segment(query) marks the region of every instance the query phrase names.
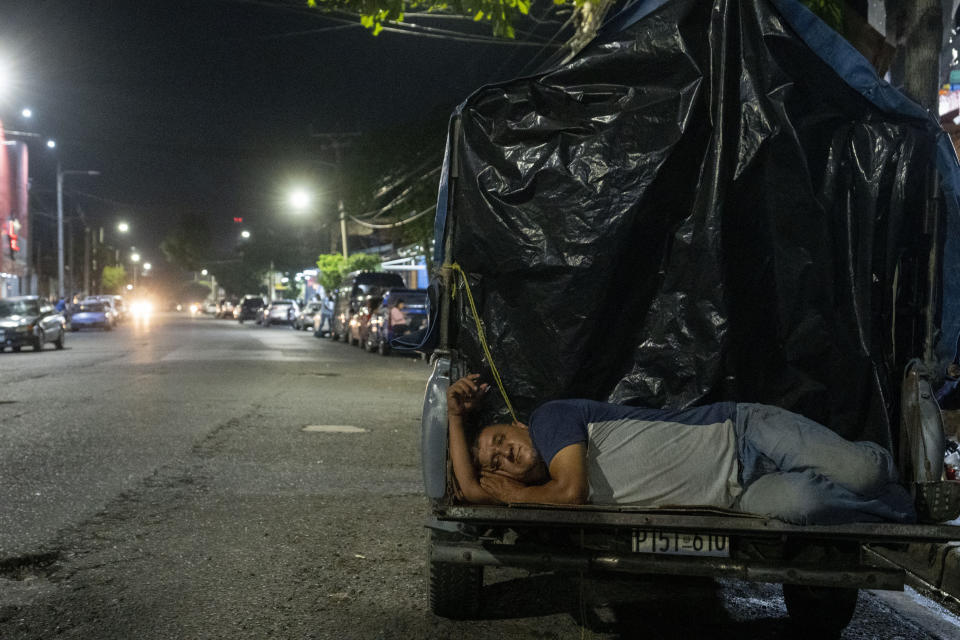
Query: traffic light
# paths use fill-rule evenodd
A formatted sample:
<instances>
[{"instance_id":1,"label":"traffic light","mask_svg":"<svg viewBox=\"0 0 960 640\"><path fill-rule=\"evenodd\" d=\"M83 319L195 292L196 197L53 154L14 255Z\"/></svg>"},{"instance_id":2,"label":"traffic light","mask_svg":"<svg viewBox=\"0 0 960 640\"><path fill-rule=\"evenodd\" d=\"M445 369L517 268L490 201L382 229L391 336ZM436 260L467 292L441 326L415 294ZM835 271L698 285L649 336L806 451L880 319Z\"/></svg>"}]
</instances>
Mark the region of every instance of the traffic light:
<instances>
[{"instance_id":1,"label":"traffic light","mask_svg":"<svg viewBox=\"0 0 960 640\"><path fill-rule=\"evenodd\" d=\"M235 216L234 218L233 216L233 222L236 223L243 223L243 219L244 218Z\"/></svg>"}]
</instances>

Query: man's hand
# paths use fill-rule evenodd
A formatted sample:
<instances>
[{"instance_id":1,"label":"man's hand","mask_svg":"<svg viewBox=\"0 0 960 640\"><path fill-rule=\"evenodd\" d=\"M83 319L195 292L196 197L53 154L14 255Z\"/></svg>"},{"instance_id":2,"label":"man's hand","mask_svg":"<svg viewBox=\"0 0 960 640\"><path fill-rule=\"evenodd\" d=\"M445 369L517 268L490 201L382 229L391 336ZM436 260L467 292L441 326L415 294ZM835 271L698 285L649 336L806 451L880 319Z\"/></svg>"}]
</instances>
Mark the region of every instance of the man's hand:
<instances>
[{"instance_id":1,"label":"man's hand","mask_svg":"<svg viewBox=\"0 0 960 640\"><path fill-rule=\"evenodd\" d=\"M477 384L480 374L470 374L458 380L449 387L447 393L447 410L449 415L461 416L477 407L489 390L489 384Z\"/></svg>"},{"instance_id":2,"label":"man's hand","mask_svg":"<svg viewBox=\"0 0 960 640\"><path fill-rule=\"evenodd\" d=\"M512 478L493 472L481 471L480 484L481 488L497 500L506 503L517 502L516 496L520 490L525 489L527 485Z\"/></svg>"}]
</instances>

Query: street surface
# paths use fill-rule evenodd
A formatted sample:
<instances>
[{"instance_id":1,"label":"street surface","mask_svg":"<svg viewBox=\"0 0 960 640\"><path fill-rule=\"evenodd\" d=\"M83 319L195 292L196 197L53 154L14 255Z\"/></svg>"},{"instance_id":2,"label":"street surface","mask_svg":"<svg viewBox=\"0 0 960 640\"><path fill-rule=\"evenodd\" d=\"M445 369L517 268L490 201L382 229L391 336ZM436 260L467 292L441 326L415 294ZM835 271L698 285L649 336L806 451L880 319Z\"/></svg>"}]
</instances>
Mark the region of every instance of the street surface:
<instances>
[{"instance_id":1,"label":"street surface","mask_svg":"<svg viewBox=\"0 0 960 640\"><path fill-rule=\"evenodd\" d=\"M420 402L429 367L420 359L393 356L386 358L279 326L269 327L167 313L146 324L129 322L112 332L69 333L65 351L0 353L0 636L3 640L64 638L90 640L249 638L411 639L426 638L792 638L778 586L727 581L636 578L617 580L487 569L483 620L457 622L434 617L427 609L424 523L428 504L422 496L418 452ZM843 637L861 639L960 638L960 619L910 590L906 594L862 593L856 618Z\"/></svg>"}]
</instances>

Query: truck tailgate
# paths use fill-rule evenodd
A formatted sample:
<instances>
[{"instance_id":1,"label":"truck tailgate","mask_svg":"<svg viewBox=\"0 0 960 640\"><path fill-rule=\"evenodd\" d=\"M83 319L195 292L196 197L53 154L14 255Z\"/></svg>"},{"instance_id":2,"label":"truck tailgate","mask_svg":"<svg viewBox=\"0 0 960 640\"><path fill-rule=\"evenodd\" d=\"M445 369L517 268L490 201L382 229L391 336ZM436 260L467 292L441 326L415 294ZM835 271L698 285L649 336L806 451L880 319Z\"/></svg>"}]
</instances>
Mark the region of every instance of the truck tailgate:
<instances>
[{"instance_id":1,"label":"truck tailgate","mask_svg":"<svg viewBox=\"0 0 960 640\"><path fill-rule=\"evenodd\" d=\"M784 536L856 541L862 543L900 543L943 542L960 539L960 526L945 524L858 523L838 525L795 525L772 519L719 511L687 509L653 509L636 507L587 505L571 507L547 505L474 506L460 505L448 505L435 507L434 516L441 521L455 521L477 525L566 527L583 528L644 528L697 533L708 533L757 537L779 537Z\"/></svg>"}]
</instances>

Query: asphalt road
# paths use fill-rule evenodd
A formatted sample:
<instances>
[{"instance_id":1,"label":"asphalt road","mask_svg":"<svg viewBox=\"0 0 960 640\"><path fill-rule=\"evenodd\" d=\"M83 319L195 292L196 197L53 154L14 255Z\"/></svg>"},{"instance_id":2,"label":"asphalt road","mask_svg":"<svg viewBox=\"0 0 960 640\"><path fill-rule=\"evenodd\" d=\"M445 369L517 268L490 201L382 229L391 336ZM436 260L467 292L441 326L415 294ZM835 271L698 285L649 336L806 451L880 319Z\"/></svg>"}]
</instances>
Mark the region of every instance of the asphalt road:
<instances>
[{"instance_id":1,"label":"asphalt road","mask_svg":"<svg viewBox=\"0 0 960 640\"><path fill-rule=\"evenodd\" d=\"M334 639L489 638L793 638L778 587L727 581L638 578L618 580L488 569L482 620L456 622L432 616L426 607L424 500L421 490L418 449L420 401L429 368L419 359L374 355L282 327L266 327L171 314L113 331L69 333L65 351L0 353L0 639L85 639L328 638ZM905 594L864 593L845 638L960 638L960 619L910 590Z\"/></svg>"}]
</instances>

